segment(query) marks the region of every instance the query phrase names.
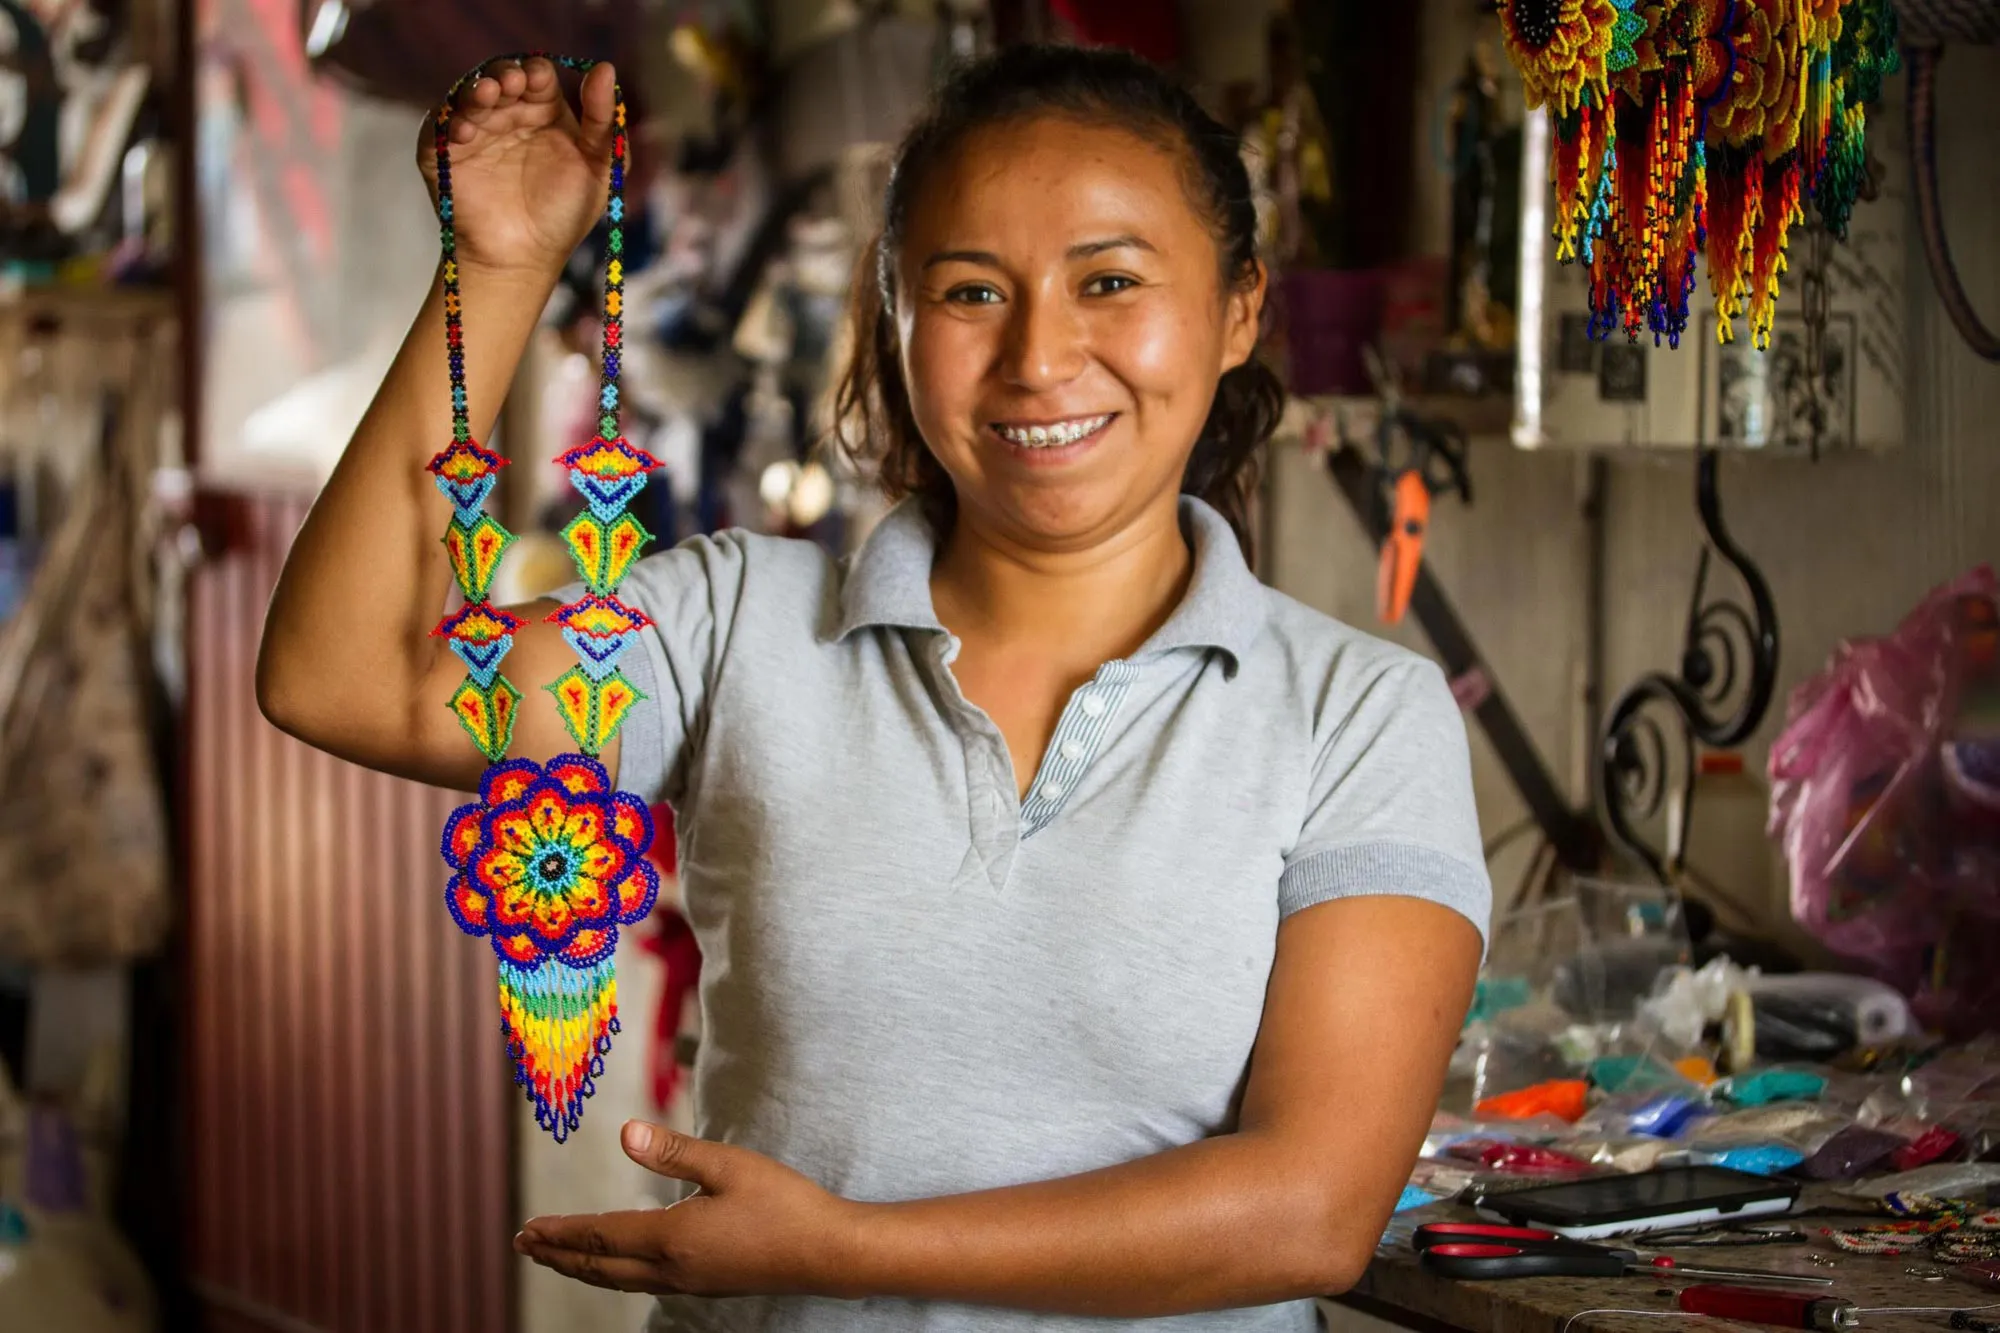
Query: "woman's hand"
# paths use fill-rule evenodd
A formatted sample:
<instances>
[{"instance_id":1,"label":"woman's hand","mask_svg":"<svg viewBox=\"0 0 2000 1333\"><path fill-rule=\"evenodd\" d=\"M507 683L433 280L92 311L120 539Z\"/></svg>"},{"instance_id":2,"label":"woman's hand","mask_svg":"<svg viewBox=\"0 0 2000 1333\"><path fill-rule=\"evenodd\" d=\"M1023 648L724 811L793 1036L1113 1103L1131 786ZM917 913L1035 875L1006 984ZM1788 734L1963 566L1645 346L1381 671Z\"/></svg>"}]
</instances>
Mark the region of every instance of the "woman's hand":
<instances>
[{"instance_id":1,"label":"woman's hand","mask_svg":"<svg viewBox=\"0 0 2000 1333\"><path fill-rule=\"evenodd\" d=\"M458 258L461 264L548 275L557 272L586 237L606 206L615 115L615 71L604 62L587 71L580 92L581 117L572 111L552 62L537 56L523 63L493 62L458 92L449 133L449 152ZM436 203L437 193L434 113L424 121L417 150L418 163Z\"/></svg>"},{"instance_id":2,"label":"woman's hand","mask_svg":"<svg viewBox=\"0 0 2000 1333\"><path fill-rule=\"evenodd\" d=\"M515 1240L515 1250L562 1274L598 1286L627 1291L720 1296L760 1294L845 1296L843 1251L852 1239L861 1206L833 1195L799 1172L748 1149L698 1139L634 1120L626 1125L621 1142L634 1161L661 1175L698 1184L701 1192L663 1209L530 1219Z\"/></svg>"}]
</instances>

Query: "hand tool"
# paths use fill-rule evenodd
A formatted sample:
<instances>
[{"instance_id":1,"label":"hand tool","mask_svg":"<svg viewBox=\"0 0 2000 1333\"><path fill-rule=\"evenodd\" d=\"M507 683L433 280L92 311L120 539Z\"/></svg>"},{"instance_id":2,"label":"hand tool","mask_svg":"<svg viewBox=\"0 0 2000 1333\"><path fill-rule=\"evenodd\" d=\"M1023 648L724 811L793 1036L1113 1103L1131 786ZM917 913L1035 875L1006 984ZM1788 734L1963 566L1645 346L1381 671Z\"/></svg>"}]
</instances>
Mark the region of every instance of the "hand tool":
<instances>
[{"instance_id":1,"label":"hand tool","mask_svg":"<svg viewBox=\"0 0 2000 1333\"><path fill-rule=\"evenodd\" d=\"M1411 1241L1425 1267L1450 1278L1477 1279L1537 1276L1620 1276L1636 1274L1658 1277L1725 1278L1733 1280L1816 1286L1832 1286L1832 1279L1761 1270L1684 1266L1666 1254L1644 1259L1637 1251L1575 1241L1541 1229L1477 1223L1431 1223L1418 1228Z\"/></svg>"}]
</instances>

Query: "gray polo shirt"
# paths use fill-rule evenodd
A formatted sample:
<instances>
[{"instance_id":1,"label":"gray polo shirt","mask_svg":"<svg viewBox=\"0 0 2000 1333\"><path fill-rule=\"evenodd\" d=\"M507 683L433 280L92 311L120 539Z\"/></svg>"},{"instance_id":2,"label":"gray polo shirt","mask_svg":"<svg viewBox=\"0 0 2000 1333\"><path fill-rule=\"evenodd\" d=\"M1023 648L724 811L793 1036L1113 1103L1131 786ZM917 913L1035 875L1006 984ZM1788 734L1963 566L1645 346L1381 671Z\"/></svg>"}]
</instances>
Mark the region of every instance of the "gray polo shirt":
<instances>
[{"instance_id":1,"label":"gray polo shirt","mask_svg":"<svg viewBox=\"0 0 2000 1333\"><path fill-rule=\"evenodd\" d=\"M962 693L949 669L958 645L936 619L928 584L936 538L913 503L895 507L847 563L808 543L728 531L639 561L619 595L656 622L626 670L646 696L624 727L620 785L676 807L684 904L702 951L701 1040L693 1084L696 1133L767 1153L851 1200L908 1200L1064 1176L1153 1154L1234 1128L1282 917L1333 897L1390 893L1440 901L1486 930L1490 895L1474 808L1464 727L1441 673L1429 660L1341 624L1257 582L1219 513L1188 497L1180 512L1196 558L1189 590L1169 621L1131 658L1107 662L1070 697L1025 801L1000 732ZM868 1333L1164 1328L1294 1333L1318 1325L1312 1301L1128 1322L934 1302L747 1297L663 1299L651 1329Z\"/></svg>"}]
</instances>

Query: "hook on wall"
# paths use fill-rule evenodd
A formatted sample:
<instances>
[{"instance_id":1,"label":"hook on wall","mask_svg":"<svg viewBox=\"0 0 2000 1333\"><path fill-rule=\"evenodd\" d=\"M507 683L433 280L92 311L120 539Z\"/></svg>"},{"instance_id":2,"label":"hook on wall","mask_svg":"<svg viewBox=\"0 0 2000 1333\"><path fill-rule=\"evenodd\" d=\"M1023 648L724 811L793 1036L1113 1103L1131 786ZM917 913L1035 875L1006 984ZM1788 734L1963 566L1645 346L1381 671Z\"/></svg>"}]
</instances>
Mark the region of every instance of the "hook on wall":
<instances>
[{"instance_id":1,"label":"hook on wall","mask_svg":"<svg viewBox=\"0 0 2000 1333\"><path fill-rule=\"evenodd\" d=\"M1926 41L1906 44L1904 55L1907 72L1911 145L1910 164L1920 232L1933 281L1948 317L1975 354L1988 361L2000 361L2000 335L1987 327L1973 307L1960 281L1944 226L1937 173L1935 127L1937 66L1944 50L1940 42ZM1993 22L2000 26L2000 4L1993 4Z\"/></svg>"},{"instance_id":2,"label":"hook on wall","mask_svg":"<svg viewBox=\"0 0 2000 1333\"><path fill-rule=\"evenodd\" d=\"M1761 571L1734 539L1723 521L1718 480L1719 454L1713 447L1702 447L1696 458L1696 505L1704 536L1686 620L1678 671L1650 671L1622 692L1608 713L1595 760L1598 796L1611 835L1665 884L1676 881L1683 863L1687 812L1692 804L1698 745L1724 749L1740 745L1762 721L1774 693L1779 656L1779 630L1774 600ZM1638 831L1638 822L1656 816L1670 795L1678 795L1680 818L1669 820L1668 834L1657 846ZM1743 601L1714 592L1708 577L1715 557L1734 570L1742 587Z\"/></svg>"}]
</instances>

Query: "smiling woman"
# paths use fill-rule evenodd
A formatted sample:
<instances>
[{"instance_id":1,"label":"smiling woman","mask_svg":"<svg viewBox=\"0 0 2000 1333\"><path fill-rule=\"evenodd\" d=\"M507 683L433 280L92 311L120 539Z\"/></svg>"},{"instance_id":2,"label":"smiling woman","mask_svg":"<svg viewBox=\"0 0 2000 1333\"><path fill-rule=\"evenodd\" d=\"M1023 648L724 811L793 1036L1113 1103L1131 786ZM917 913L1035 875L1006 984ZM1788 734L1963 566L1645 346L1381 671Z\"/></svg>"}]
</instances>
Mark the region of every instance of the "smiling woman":
<instances>
[{"instance_id":1,"label":"smiling woman","mask_svg":"<svg viewBox=\"0 0 2000 1333\"><path fill-rule=\"evenodd\" d=\"M643 630L625 668L638 695L600 778L535 787L564 732L539 690L569 666L550 603L512 609L523 800L570 804L614 787L675 808L684 908L704 955L695 1137L634 1123L623 1140L634 1162L690 1186L667 1210L529 1220L515 1244L537 1262L585 1282L659 1294L655 1331L951 1332L1172 1327L1265 1333L1315 1328L1313 1299L1351 1285L1375 1246L1421 1144L1477 970L1489 904L1462 722L1437 667L1262 587L1247 565L1247 496L1281 396L1255 355L1265 280L1236 140L1151 66L1114 51L1023 47L959 70L899 152L878 244L857 285L842 440L900 501L846 562L806 542L725 531L637 561L618 594ZM428 372L445 310L438 287L292 551L267 624L258 695L268 716L316 745L381 768L470 786L448 703L460 672L426 634L449 586L434 489L410 481L453 421ZM464 359L473 434L487 428L534 318L591 218L608 142L609 75L594 73L573 116L543 61L473 83L452 142L461 299L483 336ZM476 924L513 913L554 950L575 950L645 895L618 861L627 838L612 809L592 846L548 847L530 819L505 847L447 841L455 913Z\"/></svg>"},{"instance_id":2,"label":"smiling woman","mask_svg":"<svg viewBox=\"0 0 2000 1333\"><path fill-rule=\"evenodd\" d=\"M851 319L857 351L836 397L837 439L896 494L918 494L935 524L948 529L962 500L987 509L966 488L978 480L1004 485L1005 472L979 466L981 447L1019 467L1066 467L1101 444L1143 454L1147 471L1135 488L1115 457L1096 464L1111 490L1053 520L1085 543L1157 494L1160 484L1202 498L1226 518L1250 559L1250 512L1259 452L1281 414L1284 394L1273 372L1253 356L1265 291L1252 194L1236 137L1154 69L1129 56L1080 55L1071 48L1023 48L966 74L904 141L886 197L884 227L856 289ZM912 402L911 383L930 389Z\"/></svg>"}]
</instances>

